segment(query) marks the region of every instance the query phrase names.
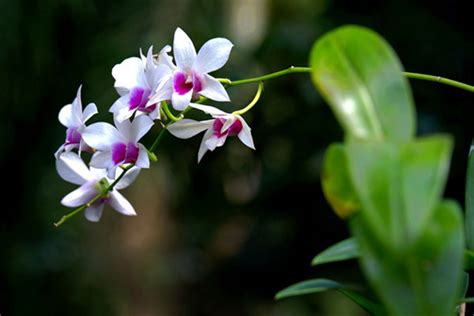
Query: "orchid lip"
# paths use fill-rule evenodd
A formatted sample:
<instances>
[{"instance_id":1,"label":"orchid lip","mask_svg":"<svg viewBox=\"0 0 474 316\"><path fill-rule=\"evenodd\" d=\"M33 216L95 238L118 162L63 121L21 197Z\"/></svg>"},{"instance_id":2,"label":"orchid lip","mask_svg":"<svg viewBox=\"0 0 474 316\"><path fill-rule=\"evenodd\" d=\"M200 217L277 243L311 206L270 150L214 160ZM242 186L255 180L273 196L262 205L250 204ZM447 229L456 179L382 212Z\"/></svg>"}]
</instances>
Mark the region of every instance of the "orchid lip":
<instances>
[{"instance_id":1,"label":"orchid lip","mask_svg":"<svg viewBox=\"0 0 474 316\"><path fill-rule=\"evenodd\" d=\"M219 138L226 136L233 136L238 135L241 131L243 127L242 123L238 119L233 122L228 129L223 132L222 131L223 124L227 121L223 118L217 118L214 120L213 127L213 134Z\"/></svg>"},{"instance_id":2,"label":"orchid lip","mask_svg":"<svg viewBox=\"0 0 474 316\"><path fill-rule=\"evenodd\" d=\"M139 148L133 143L127 143L129 144L121 143L116 143L112 145L112 159L115 165L118 165L124 163L134 163L137 161L139 152Z\"/></svg>"},{"instance_id":3,"label":"orchid lip","mask_svg":"<svg viewBox=\"0 0 474 316\"><path fill-rule=\"evenodd\" d=\"M174 89L179 95L183 95L187 93L192 90L193 91L193 95L197 93L202 90L202 80L199 75L194 72L191 74L187 74L183 72L176 72L173 78L173 85Z\"/></svg>"},{"instance_id":4,"label":"orchid lip","mask_svg":"<svg viewBox=\"0 0 474 316\"><path fill-rule=\"evenodd\" d=\"M149 99L149 97L151 93L150 89L146 89L141 87L135 87L130 91L128 104L129 106L129 110L133 110L137 109L141 111L143 111L147 108L146 105Z\"/></svg>"},{"instance_id":5,"label":"orchid lip","mask_svg":"<svg viewBox=\"0 0 474 316\"><path fill-rule=\"evenodd\" d=\"M76 127L71 127L67 129L66 134L66 145L75 144L79 144L81 140L81 135Z\"/></svg>"}]
</instances>

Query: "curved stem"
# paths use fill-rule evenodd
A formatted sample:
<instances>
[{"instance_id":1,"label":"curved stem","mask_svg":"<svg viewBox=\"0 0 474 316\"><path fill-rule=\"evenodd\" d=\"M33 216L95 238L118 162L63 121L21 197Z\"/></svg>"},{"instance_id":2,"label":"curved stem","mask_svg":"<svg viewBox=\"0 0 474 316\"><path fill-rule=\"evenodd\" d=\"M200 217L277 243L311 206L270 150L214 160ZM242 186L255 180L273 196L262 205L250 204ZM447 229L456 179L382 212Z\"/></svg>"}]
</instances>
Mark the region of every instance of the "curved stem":
<instances>
[{"instance_id":1,"label":"curved stem","mask_svg":"<svg viewBox=\"0 0 474 316\"><path fill-rule=\"evenodd\" d=\"M246 107L240 110L236 111L235 111L231 114L237 115L241 115L245 113L251 109L258 101L259 100L263 90L263 83L264 82L260 81L258 87L258 89L254 98Z\"/></svg>"},{"instance_id":2,"label":"curved stem","mask_svg":"<svg viewBox=\"0 0 474 316\"><path fill-rule=\"evenodd\" d=\"M180 118L173 115L168 106L167 102L165 101L161 101L161 107L163 110L166 116L173 121L177 121L181 119Z\"/></svg>"},{"instance_id":3,"label":"curved stem","mask_svg":"<svg viewBox=\"0 0 474 316\"><path fill-rule=\"evenodd\" d=\"M403 73L407 78L423 80L441 83L442 84L448 85L461 89L471 92L474 92L474 86L450 79L445 78L438 76L429 75L417 73L409 72L403 72Z\"/></svg>"},{"instance_id":4,"label":"curved stem","mask_svg":"<svg viewBox=\"0 0 474 316\"><path fill-rule=\"evenodd\" d=\"M220 81L224 84L228 86L234 86L252 83L255 83L275 78L294 73L308 73L312 70L311 69L310 67L298 67L292 66L288 68L280 71L279 71L265 75L246 79L240 80L232 81L228 79L220 79Z\"/></svg>"},{"instance_id":5,"label":"curved stem","mask_svg":"<svg viewBox=\"0 0 474 316\"><path fill-rule=\"evenodd\" d=\"M311 72L311 67L298 67L292 66L288 68L280 71L279 71L265 75L246 79L233 81L225 78L219 79L220 82L227 86L234 86L258 82L267 80L275 78L289 74L298 73L307 73ZM436 76L411 72L402 72L407 78L421 80L436 82L454 87L471 92L474 92L474 86L454 80L446 78L440 76Z\"/></svg>"}]
</instances>

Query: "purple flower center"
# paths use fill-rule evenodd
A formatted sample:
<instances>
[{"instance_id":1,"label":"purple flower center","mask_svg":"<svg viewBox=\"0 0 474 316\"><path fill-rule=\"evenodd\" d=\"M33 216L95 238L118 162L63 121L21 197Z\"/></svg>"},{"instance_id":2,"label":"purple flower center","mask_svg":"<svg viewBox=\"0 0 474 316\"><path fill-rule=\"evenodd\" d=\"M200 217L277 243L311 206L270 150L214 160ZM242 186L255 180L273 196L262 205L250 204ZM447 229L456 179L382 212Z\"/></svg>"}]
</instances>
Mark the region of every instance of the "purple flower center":
<instances>
[{"instance_id":1,"label":"purple flower center","mask_svg":"<svg viewBox=\"0 0 474 316\"><path fill-rule=\"evenodd\" d=\"M214 135L215 135L219 138L220 138L227 135L230 136L235 136L235 135L239 134L243 127L241 121L238 119L233 122L228 129L223 132L222 133L222 128L226 120L222 118L217 118L216 120L215 118L213 125L213 129Z\"/></svg>"},{"instance_id":2,"label":"purple flower center","mask_svg":"<svg viewBox=\"0 0 474 316\"><path fill-rule=\"evenodd\" d=\"M121 164L124 163L134 163L137 161L139 152L139 147L132 143L125 144L123 143L116 143L112 145L112 159L115 165Z\"/></svg>"},{"instance_id":3,"label":"purple flower center","mask_svg":"<svg viewBox=\"0 0 474 316\"><path fill-rule=\"evenodd\" d=\"M193 72L191 76L183 72L178 72L174 75L173 82L174 89L178 94L183 95L187 93L192 89L194 97L198 92L202 90L202 81L197 74Z\"/></svg>"},{"instance_id":4,"label":"purple flower center","mask_svg":"<svg viewBox=\"0 0 474 316\"><path fill-rule=\"evenodd\" d=\"M151 106L146 106L150 96L151 92L149 89L145 89L141 87L135 87L130 91L128 105L129 103L129 110L133 110L137 109L140 111L148 113L152 112L156 107L156 104L150 105Z\"/></svg>"},{"instance_id":5,"label":"purple flower center","mask_svg":"<svg viewBox=\"0 0 474 316\"><path fill-rule=\"evenodd\" d=\"M77 130L77 128L73 127L71 127L67 129L66 134L66 143L67 145L74 144L80 144L81 139L81 135Z\"/></svg>"}]
</instances>

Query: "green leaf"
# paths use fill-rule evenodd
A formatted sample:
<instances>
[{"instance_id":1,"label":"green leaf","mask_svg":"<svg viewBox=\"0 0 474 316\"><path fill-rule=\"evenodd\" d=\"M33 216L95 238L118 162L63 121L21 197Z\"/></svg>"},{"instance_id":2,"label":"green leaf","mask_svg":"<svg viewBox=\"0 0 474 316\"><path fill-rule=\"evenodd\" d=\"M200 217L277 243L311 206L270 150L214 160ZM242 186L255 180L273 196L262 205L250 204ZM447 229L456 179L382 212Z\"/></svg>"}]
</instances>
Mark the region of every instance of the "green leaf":
<instances>
[{"instance_id":1,"label":"green leaf","mask_svg":"<svg viewBox=\"0 0 474 316\"><path fill-rule=\"evenodd\" d=\"M313 258L311 265L315 266L315 265L346 260L358 258L359 254L359 248L357 242L353 237L348 239L344 240L333 245L322 252Z\"/></svg>"},{"instance_id":2,"label":"green leaf","mask_svg":"<svg viewBox=\"0 0 474 316\"><path fill-rule=\"evenodd\" d=\"M389 247L401 249L414 242L427 224L436 206L439 202L441 194L444 188L448 171L452 146L452 139L444 134L435 136L426 137L400 144L385 142L350 142L346 147L349 174L363 211L363 216L371 227L376 236Z\"/></svg>"},{"instance_id":3,"label":"green leaf","mask_svg":"<svg viewBox=\"0 0 474 316\"><path fill-rule=\"evenodd\" d=\"M442 316L451 315L455 308L459 295L462 291L462 281L463 241L461 211L457 203L450 201L444 201L436 207L429 224L414 245L397 252L386 248L375 236L372 228L366 221L361 212L350 220L351 228L360 246L362 267L371 282L391 315L419 315Z\"/></svg>"},{"instance_id":4,"label":"green leaf","mask_svg":"<svg viewBox=\"0 0 474 316\"><path fill-rule=\"evenodd\" d=\"M403 141L409 140L415 134L415 113L410 89L407 80L402 74L403 69L395 53L386 41L376 33L366 28L358 26L344 26L328 33L315 43L310 54L310 65L312 69L312 78L315 85L331 107L349 138L354 138Z\"/></svg>"},{"instance_id":5,"label":"green leaf","mask_svg":"<svg viewBox=\"0 0 474 316\"><path fill-rule=\"evenodd\" d=\"M439 203L441 195L444 189L449 170L450 159L452 150L452 140L450 136L446 135L439 135L420 138L403 145L400 154L401 179L403 207L403 215L406 219L407 235L411 239L416 239L418 235L429 220L435 206Z\"/></svg>"},{"instance_id":6,"label":"green leaf","mask_svg":"<svg viewBox=\"0 0 474 316\"><path fill-rule=\"evenodd\" d=\"M349 176L347 168L347 160L344 147L342 144L332 144L326 152L323 167L321 181L324 194L329 203L337 215L344 219L360 209L360 206Z\"/></svg>"},{"instance_id":7,"label":"green leaf","mask_svg":"<svg viewBox=\"0 0 474 316\"><path fill-rule=\"evenodd\" d=\"M468 249L474 250L474 152L474 139L473 139L470 150L468 158L468 163L466 176L465 195L465 209L466 207L465 220L466 244Z\"/></svg>"},{"instance_id":8,"label":"green leaf","mask_svg":"<svg viewBox=\"0 0 474 316\"><path fill-rule=\"evenodd\" d=\"M311 279L290 286L278 292L275 296L275 300L296 296L321 292L329 290L337 290L368 312L374 315L384 315L383 310L380 305L367 298L358 292L345 285L332 280L324 279Z\"/></svg>"}]
</instances>

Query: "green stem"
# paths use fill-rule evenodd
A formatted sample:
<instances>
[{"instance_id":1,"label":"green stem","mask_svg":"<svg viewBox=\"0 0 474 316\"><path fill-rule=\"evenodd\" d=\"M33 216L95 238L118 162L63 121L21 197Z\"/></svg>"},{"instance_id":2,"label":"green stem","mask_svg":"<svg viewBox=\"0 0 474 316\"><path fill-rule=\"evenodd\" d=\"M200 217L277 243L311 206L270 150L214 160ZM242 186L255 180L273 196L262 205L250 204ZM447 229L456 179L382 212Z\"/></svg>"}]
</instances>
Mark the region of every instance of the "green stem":
<instances>
[{"instance_id":1,"label":"green stem","mask_svg":"<svg viewBox=\"0 0 474 316\"><path fill-rule=\"evenodd\" d=\"M99 193L87 203L77 208L71 212L61 217L61 218L58 222L54 223L54 227L58 227L65 222L70 218L74 216L78 213L84 210L100 199L108 194L123 177L133 166L134 165L129 165L123 169L123 172L107 187L101 192Z\"/></svg>"},{"instance_id":2,"label":"green stem","mask_svg":"<svg viewBox=\"0 0 474 316\"><path fill-rule=\"evenodd\" d=\"M275 78L289 74L298 73L311 73L311 67L299 67L291 66L289 68L266 75L240 80L233 81L229 79L219 79L220 82L227 86L234 86L246 84L255 83ZM421 80L436 82L454 87L471 92L474 92L474 86L450 79L438 76L429 75L411 72L403 72L403 75L407 77L407 78Z\"/></svg>"},{"instance_id":3,"label":"green stem","mask_svg":"<svg viewBox=\"0 0 474 316\"><path fill-rule=\"evenodd\" d=\"M246 107L240 110L236 111L235 111L231 114L237 115L241 115L245 113L251 109L258 101L260 97L263 90L263 83L264 82L260 81L258 87L258 89L254 98Z\"/></svg>"},{"instance_id":4,"label":"green stem","mask_svg":"<svg viewBox=\"0 0 474 316\"><path fill-rule=\"evenodd\" d=\"M403 73L407 78L423 80L441 83L442 84L448 85L461 89L471 92L474 92L474 86L470 85L457 81L437 76L423 74L408 72L403 72Z\"/></svg>"},{"instance_id":5,"label":"green stem","mask_svg":"<svg viewBox=\"0 0 474 316\"><path fill-rule=\"evenodd\" d=\"M230 86L234 86L246 84L255 83L271 79L283 76L288 74L299 73L308 73L312 70L311 69L310 67L299 67L291 66L289 68L262 76L256 77L240 80L232 81L228 79L220 79L221 82L226 85Z\"/></svg>"},{"instance_id":6,"label":"green stem","mask_svg":"<svg viewBox=\"0 0 474 316\"><path fill-rule=\"evenodd\" d=\"M161 107L168 118L175 122L180 120L181 118L174 116L170 110L166 101L162 101L161 103Z\"/></svg>"}]
</instances>

